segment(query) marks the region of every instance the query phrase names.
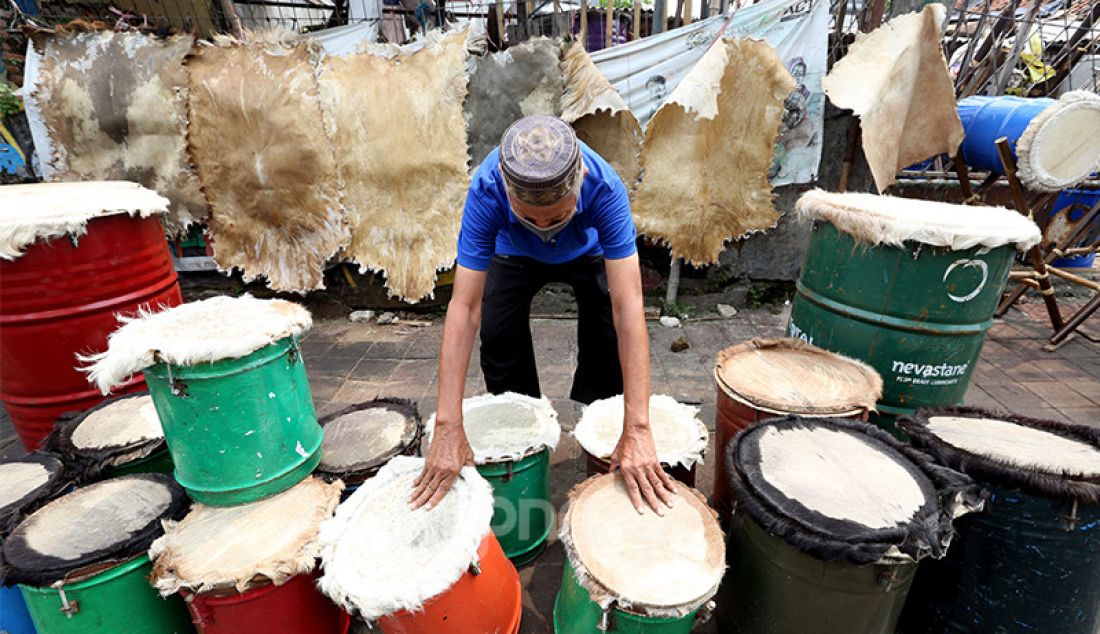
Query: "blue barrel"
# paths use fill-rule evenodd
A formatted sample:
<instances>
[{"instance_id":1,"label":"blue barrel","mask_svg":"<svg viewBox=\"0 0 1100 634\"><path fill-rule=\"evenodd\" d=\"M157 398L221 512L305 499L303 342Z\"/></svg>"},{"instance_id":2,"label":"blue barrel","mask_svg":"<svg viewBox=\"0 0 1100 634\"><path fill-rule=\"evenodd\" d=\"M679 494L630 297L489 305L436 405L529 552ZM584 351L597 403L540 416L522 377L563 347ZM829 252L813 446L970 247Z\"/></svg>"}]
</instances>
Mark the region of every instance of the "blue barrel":
<instances>
[{"instance_id":1,"label":"blue barrel","mask_svg":"<svg viewBox=\"0 0 1100 634\"><path fill-rule=\"evenodd\" d=\"M1085 213L1100 201L1100 189L1068 189L1061 192L1054 203L1048 224L1059 214L1064 213L1070 225L1077 223ZM1057 259L1052 262L1053 266L1061 268L1089 269L1095 264L1096 252L1088 254ZM1091 243L1100 227L1095 227L1086 233L1084 239L1068 247L1080 247ZM1093 221L1093 225L1100 225L1100 217Z\"/></svg>"},{"instance_id":2,"label":"blue barrel","mask_svg":"<svg viewBox=\"0 0 1100 634\"><path fill-rule=\"evenodd\" d=\"M1007 137L1012 153L1016 157L1016 143L1034 117L1056 101L1049 98L1024 98L1013 96L972 96L958 102L957 108L965 133L965 137L960 147L960 152L968 165L978 169L1003 174L1003 167L994 142L1001 137Z\"/></svg>"},{"instance_id":3,"label":"blue barrel","mask_svg":"<svg viewBox=\"0 0 1100 634\"><path fill-rule=\"evenodd\" d=\"M17 586L6 586L0 585L0 632L7 634L35 634L36 630L34 626L21 593Z\"/></svg>"}]
</instances>

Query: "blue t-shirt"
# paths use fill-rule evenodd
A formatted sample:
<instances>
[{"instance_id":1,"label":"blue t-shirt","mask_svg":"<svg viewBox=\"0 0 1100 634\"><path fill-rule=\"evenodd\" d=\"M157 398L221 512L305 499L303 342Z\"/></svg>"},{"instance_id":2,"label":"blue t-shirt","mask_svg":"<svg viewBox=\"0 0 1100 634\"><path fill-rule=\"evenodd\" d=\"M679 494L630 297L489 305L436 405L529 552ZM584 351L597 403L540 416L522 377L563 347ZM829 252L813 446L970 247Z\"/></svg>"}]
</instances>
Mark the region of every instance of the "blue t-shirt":
<instances>
[{"instance_id":1,"label":"blue t-shirt","mask_svg":"<svg viewBox=\"0 0 1100 634\"><path fill-rule=\"evenodd\" d=\"M567 226L550 241L546 242L519 223L511 211L499 166L499 149L492 150L484 160L472 179L465 204L458 243L457 263L465 267L479 271L487 270L492 255L526 256L547 264L559 264L584 256L603 256L608 259L623 259L636 252L636 232L625 187L614 169L601 157L582 143L581 147L582 159L588 170L581 187L577 212Z\"/></svg>"}]
</instances>

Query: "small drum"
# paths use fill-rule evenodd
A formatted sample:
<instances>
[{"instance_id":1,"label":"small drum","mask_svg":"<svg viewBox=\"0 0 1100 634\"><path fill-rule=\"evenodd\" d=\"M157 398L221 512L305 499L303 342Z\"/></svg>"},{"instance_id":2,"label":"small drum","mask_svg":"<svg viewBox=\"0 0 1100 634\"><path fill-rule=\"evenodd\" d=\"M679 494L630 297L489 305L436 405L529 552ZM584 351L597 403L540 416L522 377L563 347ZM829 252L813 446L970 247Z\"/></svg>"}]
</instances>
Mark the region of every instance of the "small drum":
<instances>
[{"instance_id":1,"label":"small drum","mask_svg":"<svg viewBox=\"0 0 1100 634\"><path fill-rule=\"evenodd\" d=\"M815 190L802 194L796 206L801 216L815 222L792 307L787 334L822 348L864 361L882 376L884 393L877 407L879 414L891 417L925 407L957 405L962 402L1018 248L1024 250L1039 242L1039 228L1029 219L1005 208L977 207L858 193L831 193ZM893 418L875 422L886 428L893 427Z\"/></svg>"},{"instance_id":2,"label":"small drum","mask_svg":"<svg viewBox=\"0 0 1100 634\"><path fill-rule=\"evenodd\" d=\"M179 304L182 299L159 216L168 210L169 201L150 189L125 181L13 184L0 188L0 325L0 397L25 448L32 452L52 429L56 418L66 412L88 409L104 399L77 368L76 355L106 350L108 336L118 325L117 317ZM118 385L117 393L144 389L141 374Z\"/></svg>"},{"instance_id":3,"label":"small drum","mask_svg":"<svg viewBox=\"0 0 1100 634\"><path fill-rule=\"evenodd\" d=\"M152 543L149 553L154 561L151 581L163 596L182 593L198 631L207 634L237 634L277 632L311 634L341 634L347 625L340 609L317 590L315 570L319 548L317 536L321 522L331 518L340 498L341 482L329 483L310 477L284 492L260 501L233 507L211 507L197 504L180 523L167 522L164 536Z\"/></svg>"},{"instance_id":4,"label":"small drum","mask_svg":"<svg viewBox=\"0 0 1100 634\"><path fill-rule=\"evenodd\" d=\"M493 491L474 468L465 467L443 499L433 509L413 509L407 500L425 463L422 459L398 455L338 507L335 517L322 525L320 537L323 574L319 582L321 590L354 616L378 626L383 633L424 634L518 633L522 611L521 587L516 569L505 556L489 525L493 512Z\"/></svg>"},{"instance_id":5,"label":"small drum","mask_svg":"<svg viewBox=\"0 0 1100 634\"><path fill-rule=\"evenodd\" d=\"M559 533L567 555L562 584L552 612L556 634L590 634L597 631L675 634L690 632L695 623L708 618L724 569L723 535L714 513L707 505L701 493L680 485L671 507L662 518L647 508L640 513L634 508L621 477L600 474L581 483L571 492L569 505Z\"/></svg>"},{"instance_id":6,"label":"small drum","mask_svg":"<svg viewBox=\"0 0 1100 634\"><path fill-rule=\"evenodd\" d=\"M649 399L650 424L659 461L672 478L694 487L697 465L702 464L709 436L706 426L697 417L699 408L681 404L668 395L652 395ZM620 395L593 402L585 407L573 433L585 454L588 476L610 472L609 458L621 438L624 414L624 397Z\"/></svg>"},{"instance_id":7,"label":"small drum","mask_svg":"<svg viewBox=\"0 0 1100 634\"><path fill-rule=\"evenodd\" d=\"M554 511L550 499L550 455L559 441L561 432L556 412L547 398L538 399L514 393L486 395L465 399L463 403L463 426L472 449L477 470L492 486L495 499L492 528L505 553L517 567L532 562L542 551L553 527ZM434 414L428 421L427 431L430 442L435 422Z\"/></svg>"},{"instance_id":8,"label":"small drum","mask_svg":"<svg viewBox=\"0 0 1100 634\"><path fill-rule=\"evenodd\" d=\"M163 532L161 521L181 518L189 503L182 489L166 474L137 474L107 480L82 488L50 502L20 523L4 542L3 557L8 581L19 583L36 628L41 633L84 634L91 632L186 632L191 628L182 600L163 600L146 580L152 568L146 552L151 542Z\"/></svg>"},{"instance_id":9,"label":"small drum","mask_svg":"<svg viewBox=\"0 0 1100 634\"><path fill-rule=\"evenodd\" d=\"M726 456L726 447L736 434L756 421L792 414L826 418L837 417L865 419L882 395L882 379L871 367L861 362L823 350L798 339L783 338L779 339L752 339L718 352L714 373L717 389L715 456ZM732 505L728 473L724 460L719 459L716 465L713 502L723 526L728 523Z\"/></svg>"},{"instance_id":10,"label":"small drum","mask_svg":"<svg viewBox=\"0 0 1100 634\"><path fill-rule=\"evenodd\" d=\"M939 466L878 428L859 421L789 417L756 423L736 436L727 453L736 504L727 545L728 571L719 600L719 623L723 632L746 632L846 634L893 634L919 559L942 557L953 534L952 519L981 506L980 491L966 476Z\"/></svg>"},{"instance_id":11,"label":"small drum","mask_svg":"<svg viewBox=\"0 0 1100 634\"><path fill-rule=\"evenodd\" d=\"M77 473L82 481L86 481L144 472L172 473L172 464L156 408L148 391L108 400L86 411L67 414L59 418L55 429L57 450L64 456L71 471Z\"/></svg>"},{"instance_id":12,"label":"small drum","mask_svg":"<svg viewBox=\"0 0 1100 634\"><path fill-rule=\"evenodd\" d=\"M311 324L311 316L302 306L282 300L259 300L246 295L238 298L219 296L128 321L110 336L108 351L90 358L89 375L103 391L142 369L158 414L175 468L175 477L195 501L217 507L259 500L290 488L311 473L321 458L322 432L317 422L298 338Z\"/></svg>"},{"instance_id":13,"label":"small drum","mask_svg":"<svg viewBox=\"0 0 1100 634\"><path fill-rule=\"evenodd\" d=\"M61 460L54 456L43 453L35 453L16 460L0 463L0 546L8 535L25 516L56 495L67 484ZM0 585L0 631L9 634L34 634L35 630L21 593L16 585Z\"/></svg>"},{"instance_id":14,"label":"small drum","mask_svg":"<svg viewBox=\"0 0 1100 634\"><path fill-rule=\"evenodd\" d=\"M408 400L384 398L354 405L319 419L324 434L322 458L317 468L317 474L329 480L340 479L347 485L342 495L346 499L365 480L373 475L392 458L398 455L416 455L419 451L422 426L415 404Z\"/></svg>"},{"instance_id":15,"label":"small drum","mask_svg":"<svg viewBox=\"0 0 1100 634\"><path fill-rule=\"evenodd\" d=\"M1055 192L1079 183L1100 168L1100 96L1087 91L1072 91L1058 99L1009 96L972 96L959 101L957 108L966 134L959 150L965 161L978 169L1003 174L1004 170L995 143L1001 137L1006 137L1018 164L1020 182L1034 191Z\"/></svg>"},{"instance_id":16,"label":"small drum","mask_svg":"<svg viewBox=\"0 0 1100 634\"><path fill-rule=\"evenodd\" d=\"M904 621L916 625L911 631L1084 633L1100 632L1100 431L1093 427L996 414L972 407L942 410L925 410L900 422L916 444L946 466L963 470L990 494L986 512L961 519L948 557L934 566L921 567Z\"/></svg>"}]
</instances>

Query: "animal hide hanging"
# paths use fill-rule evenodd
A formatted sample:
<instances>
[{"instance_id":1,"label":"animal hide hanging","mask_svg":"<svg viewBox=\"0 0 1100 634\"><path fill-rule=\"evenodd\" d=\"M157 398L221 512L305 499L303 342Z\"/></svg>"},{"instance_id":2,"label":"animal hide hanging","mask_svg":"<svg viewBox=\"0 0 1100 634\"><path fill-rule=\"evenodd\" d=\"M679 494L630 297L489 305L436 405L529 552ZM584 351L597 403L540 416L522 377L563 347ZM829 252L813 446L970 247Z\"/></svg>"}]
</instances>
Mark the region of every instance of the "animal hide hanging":
<instances>
[{"instance_id":1,"label":"animal hide hanging","mask_svg":"<svg viewBox=\"0 0 1100 634\"><path fill-rule=\"evenodd\" d=\"M722 38L710 48L654 115L647 128L641 158L642 176L633 193L633 205L638 231L669 245L673 255L698 266L716 263L726 240L774 227L779 215L773 204L768 176L786 98L794 88L794 81L773 48L763 41Z\"/></svg>"},{"instance_id":2,"label":"animal hide hanging","mask_svg":"<svg viewBox=\"0 0 1100 634\"><path fill-rule=\"evenodd\" d=\"M53 181L126 180L147 186L169 199L170 205L165 221L169 233L175 235L207 215L207 203L186 155L188 83L184 59L191 51L194 41L192 34L162 37L139 32L115 32L108 30L73 30L62 33L39 33L35 38L44 54L41 70L33 90L55 154L48 159L55 170Z\"/></svg>"},{"instance_id":3,"label":"animal hide hanging","mask_svg":"<svg viewBox=\"0 0 1100 634\"><path fill-rule=\"evenodd\" d=\"M352 238L343 254L357 261L361 271L384 271L388 293L411 303L433 295L437 270L453 265L461 213L469 180L463 102L467 92L466 66L466 32L455 32L412 52L386 57L368 52L326 59L319 77L327 129L336 153L336 164Z\"/></svg>"},{"instance_id":4,"label":"animal hide hanging","mask_svg":"<svg viewBox=\"0 0 1100 634\"><path fill-rule=\"evenodd\" d=\"M472 167L476 168L490 151L498 145L504 132L514 121L529 115L560 115L563 84L560 68L561 48L557 41L542 37L532 39L501 52L471 58L469 78L469 93L465 106L469 129L469 144Z\"/></svg>"},{"instance_id":5,"label":"animal hide hanging","mask_svg":"<svg viewBox=\"0 0 1100 634\"><path fill-rule=\"evenodd\" d=\"M860 34L845 57L838 62L822 82L826 95L838 107L852 109L860 118L863 146L877 189L881 192L895 182L897 171L940 153L954 154L965 136L957 111L954 86L941 47L942 26L946 10L940 3L925 6L923 11L898 17L868 34Z\"/></svg>"},{"instance_id":6,"label":"animal hide hanging","mask_svg":"<svg viewBox=\"0 0 1100 634\"><path fill-rule=\"evenodd\" d=\"M323 287L323 266L350 238L339 199L333 150L325 134L316 78L311 61L311 44L282 42L276 35L258 34L243 43L218 37L214 46L202 46L189 62L191 84L189 149L211 206L209 229L216 263L221 270L241 269L246 282L263 275L272 290L302 293Z\"/></svg>"},{"instance_id":7,"label":"animal hide hanging","mask_svg":"<svg viewBox=\"0 0 1100 634\"><path fill-rule=\"evenodd\" d=\"M562 101L562 119L572 124L579 138L612 165L628 189L634 185L640 173L639 157L642 146L643 134L641 126L623 99L595 65L581 43L576 42L565 53L562 64L562 71L565 77L566 86Z\"/></svg>"}]
</instances>

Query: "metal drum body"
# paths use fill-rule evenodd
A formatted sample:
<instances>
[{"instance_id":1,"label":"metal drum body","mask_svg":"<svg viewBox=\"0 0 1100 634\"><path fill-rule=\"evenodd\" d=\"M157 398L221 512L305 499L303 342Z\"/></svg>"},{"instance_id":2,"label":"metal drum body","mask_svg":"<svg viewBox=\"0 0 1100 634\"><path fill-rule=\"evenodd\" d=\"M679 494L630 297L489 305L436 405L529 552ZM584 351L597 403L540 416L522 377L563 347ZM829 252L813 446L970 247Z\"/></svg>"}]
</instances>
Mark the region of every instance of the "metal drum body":
<instances>
[{"instance_id":1,"label":"metal drum body","mask_svg":"<svg viewBox=\"0 0 1100 634\"><path fill-rule=\"evenodd\" d=\"M957 110L965 132L965 137L959 150L967 164L972 167L1001 174L1004 170L995 143L1000 137L1006 137L1014 157L1017 141L1037 115L1056 101L1049 98L1025 98L1014 96L970 96L958 102Z\"/></svg>"},{"instance_id":2,"label":"metal drum body","mask_svg":"<svg viewBox=\"0 0 1100 634\"><path fill-rule=\"evenodd\" d=\"M62 609L64 605L62 596L57 588L20 586L35 625L40 634L82 634L97 633L158 634L187 633L193 630L182 600L176 597L166 599L159 596L147 579L151 571L151 562L145 554L82 580L64 585L64 599L71 607L68 613Z\"/></svg>"},{"instance_id":3,"label":"metal drum body","mask_svg":"<svg viewBox=\"0 0 1100 634\"><path fill-rule=\"evenodd\" d=\"M843 561L826 562L802 553L779 538L768 534L745 513L735 513L726 551L728 567L718 598L718 618L721 632L771 633L776 634L812 632L816 634L893 634L917 567L916 561L894 565L869 564L860 566Z\"/></svg>"},{"instance_id":4,"label":"metal drum body","mask_svg":"<svg viewBox=\"0 0 1100 634\"><path fill-rule=\"evenodd\" d=\"M105 351L108 335L119 326L115 314L135 314L141 306L156 310L183 302L172 263L158 217L139 218L123 214L88 220L87 233L74 241L64 237L34 243L15 261L0 261L0 389L0 396L26 449L33 450L52 429L56 418L64 412L89 409L105 397L88 382L87 376L75 369L79 362L74 355ZM123 393L144 389L140 374L115 391Z\"/></svg>"},{"instance_id":5,"label":"metal drum body","mask_svg":"<svg viewBox=\"0 0 1100 634\"><path fill-rule=\"evenodd\" d=\"M515 461L497 462L476 466L477 471L491 484L494 495L494 507L491 525L501 548L507 557L518 567L530 562L542 552L554 524L554 510L550 500L549 449L544 449Z\"/></svg>"},{"instance_id":6,"label":"metal drum body","mask_svg":"<svg viewBox=\"0 0 1100 634\"><path fill-rule=\"evenodd\" d=\"M467 571L445 592L430 599L419 609L413 612L401 611L379 618L375 624L386 634L464 634L483 633L518 634L522 613L522 591L517 571L505 554L491 530L478 547L479 575Z\"/></svg>"},{"instance_id":7,"label":"metal drum body","mask_svg":"<svg viewBox=\"0 0 1100 634\"><path fill-rule=\"evenodd\" d=\"M554 633L559 634L589 634L600 631L625 634L688 634L692 629L699 610L695 610L678 619L666 619L650 617L625 611L614 607L610 613L606 629L600 629L603 612L586 590L577 582L574 570L567 556L565 563L561 588L555 599L553 611Z\"/></svg>"},{"instance_id":8,"label":"metal drum body","mask_svg":"<svg viewBox=\"0 0 1100 634\"><path fill-rule=\"evenodd\" d=\"M1047 634L1082 634L1100 631L1100 507L1057 499L991 483L979 478L979 482L991 495L986 512L968 515L958 521L956 536L945 560L930 562L920 570L904 622L917 624L912 631L984 633L1029 631Z\"/></svg>"},{"instance_id":9,"label":"metal drum body","mask_svg":"<svg viewBox=\"0 0 1100 634\"><path fill-rule=\"evenodd\" d=\"M162 424L175 469L175 478L195 501L214 506L229 506L259 500L286 490L306 477L317 465L321 456L322 432L317 422L304 364L295 338L288 337L240 358L188 366L157 364L145 370L146 380Z\"/></svg>"},{"instance_id":10,"label":"metal drum body","mask_svg":"<svg viewBox=\"0 0 1100 634\"><path fill-rule=\"evenodd\" d=\"M239 593L233 590L192 595L183 591L192 618L198 632L206 634L265 634L276 632L291 634L339 634L347 631L349 620L346 614L324 596L315 585L316 576L305 574L292 577L279 587L270 583Z\"/></svg>"},{"instance_id":11,"label":"metal drum body","mask_svg":"<svg viewBox=\"0 0 1100 634\"><path fill-rule=\"evenodd\" d=\"M788 334L822 348L864 361L883 377L883 397L878 406L880 414L895 415L912 412L915 408L957 405L963 400L1013 260L1014 246L1006 245L983 252L981 246L959 251L908 242L901 248L860 244L828 222L817 222L813 232L792 308Z\"/></svg>"},{"instance_id":12,"label":"metal drum body","mask_svg":"<svg viewBox=\"0 0 1100 634\"><path fill-rule=\"evenodd\" d=\"M662 469L673 478L691 487L695 487L696 467L694 463L691 468L686 468L681 465L672 466L662 463ZM582 449L584 455L586 460L586 473L587 477L602 474L610 473L610 461L596 457Z\"/></svg>"},{"instance_id":13,"label":"metal drum body","mask_svg":"<svg viewBox=\"0 0 1100 634\"><path fill-rule=\"evenodd\" d=\"M7 634L36 634L34 625L21 592L17 586L6 586L0 585L0 632Z\"/></svg>"}]
</instances>

